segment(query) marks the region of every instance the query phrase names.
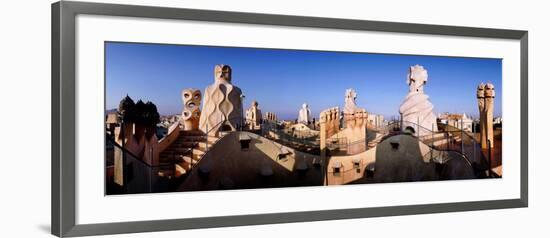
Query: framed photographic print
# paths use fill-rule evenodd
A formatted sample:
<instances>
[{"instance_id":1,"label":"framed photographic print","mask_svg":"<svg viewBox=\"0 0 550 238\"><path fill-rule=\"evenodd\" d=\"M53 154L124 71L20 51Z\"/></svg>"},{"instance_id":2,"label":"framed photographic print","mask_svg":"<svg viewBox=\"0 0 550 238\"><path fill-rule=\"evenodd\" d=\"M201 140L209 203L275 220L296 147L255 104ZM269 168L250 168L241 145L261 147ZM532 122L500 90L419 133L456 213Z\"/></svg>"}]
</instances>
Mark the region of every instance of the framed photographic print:
<instances>
[{"instance_id":1,"label":"framed photographic print","mask_svg":"<svg viewBox=\"0 0 550 238\"><path fill-rule=\"evenodd\" d=\"M527 83L527 31L230 12L63 1L52 4L52 233L58 236L76 236L294 222L523 207L527 207Z\"/></svg>"}]
</instances>

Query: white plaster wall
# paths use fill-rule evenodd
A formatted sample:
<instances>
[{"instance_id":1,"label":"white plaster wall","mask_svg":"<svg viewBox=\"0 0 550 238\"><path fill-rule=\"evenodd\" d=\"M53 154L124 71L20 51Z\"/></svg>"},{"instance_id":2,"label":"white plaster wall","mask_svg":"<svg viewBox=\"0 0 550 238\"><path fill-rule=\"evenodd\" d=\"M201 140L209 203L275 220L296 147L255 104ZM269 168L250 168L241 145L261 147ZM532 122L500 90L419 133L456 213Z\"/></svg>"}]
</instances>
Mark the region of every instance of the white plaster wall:
<instances>
[{"instance_id":1,"label":"white plaster wall","mask_svg":"<svg viewBox=\"0 0 550 238\"><path fill-rule=\"evenodd\" d=\"M222 1L126 0L122 1L108 1L118 3L129 2L206 9L344 18L484 27L519 29L529 30L530 95L530 152L529 175L530 193L529 208L407 216L255 226L123 235L113 237L293 237L299 234L315 237L340 237L344 235L378 237L418 236L427 237L523 237L544 237L548 235L547 216L550 211L550 181L546 172L550 164L549 156L545 149L548 142L546 119L550 114L545 109L550 96L545 89L550 87L546 72L548 62L550 35L548 7L545 1L491 1L465 0L458 3L437 0L412 2L404 0L392 1L302 1L290 0L262 1L228 0ZM50 1L43 0L4 1L0 22L2 30L0 52L0 97L3 108L0 118L6 135L1 137L2 150L0 156L4 161L0 176L2 182L0 202L0 237L49 237L50 211ZM32 141L27 133L35 133Z\"/></svg>"}]
</instances>

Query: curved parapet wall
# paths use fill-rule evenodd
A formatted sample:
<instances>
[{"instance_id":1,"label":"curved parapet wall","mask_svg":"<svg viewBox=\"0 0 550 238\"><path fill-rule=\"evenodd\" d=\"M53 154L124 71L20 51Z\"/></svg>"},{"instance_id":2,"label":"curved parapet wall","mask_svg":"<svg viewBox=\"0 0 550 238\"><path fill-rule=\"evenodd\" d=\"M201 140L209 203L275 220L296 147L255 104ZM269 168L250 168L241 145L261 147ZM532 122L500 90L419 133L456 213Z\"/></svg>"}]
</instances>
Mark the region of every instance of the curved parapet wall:
<instances>
[{"instance_id":1,"label":"curved parapet wall","mask_svg":"<svg viewBox=\"0 0 550 238\"><path fill-rule=\"evenodd\" d=\"M158 141L158 152L159 154L163 152L167 148L178 138L180 132L179 125L180 125L179 121L177 121L168 128L168 131L165 137Z\"/></svg>"},{"instance_id":2,"label":"curved parapet wall","mask_svg":"<svg viewBox=\"0 0 550 238\"><path fill-rule=\"evenodd\" d=\"M226 189L266 188L304 186L318 186L323 184L323 171L319 165L319 156L304 153L278 143L266 138L250 132L239 131L229 133L216 142L204 156L178 189L178 191L192 191ZM243 139L249 140L249 146L243 149L241 143Z\"/></svg>"},{"instance_id":3,"label":"curved parapet wall","mask_svg":"<svg viewBox=\"0 0 550 238\"><path fill-rule=\"evenodd\" d=\"M319 136L319 131L311 129L311 128L306 125L302 123L298 123L289 127L286 131L289 134L297 138L310 138Z\"/></svg>"},{"instance_id":4,"label":"curved parapet wall","mask_svg":"<svg viewBox=\"0 0 550 238\"><path fill-rule=\"evenodd\" d=\"M356 154L352 155L340 156L331 156L328 165L327 165L326 182L327 185L338 185L361 181L366 181L365 171L368 169L373 167L376 159L376 149L372 149ZM337 173L335 173L335 169L339 169Z\"/></svg>"},{"instance_id":5,"label":"curved parapet wall","mask_svg":"<svg viewBox=\"0 0 550 238\"><path fill-rule=\"evenodd\" d=\"M449 150L440 150L432 148L414 136L408 135L397 135L387 139L378 145L377 147L374 177L374 182L396 182L419 181L444 180L451 179L473 179L477 177L475 169L470 162L472 158L468 158L468 153L461 154L460 152ZM439 168L435 167L439 163Z\"/></svg>"},{"instance_id":6,"label":"curved parapet wall","mask_svg":"<svg viewBox=\"0 0 550 238\"><path fill-rule=\"evenodd\" d=\"M374 181L379 182L394 182L419 181L436 180L438 177L436 171L435 164L423 160L425 154L430 152L430 148L411 135L396 135L385 140L376 147L376 157L374 177Z\"/></svg>"},{"instance_id":7,"label":"curved parapet wall","mask_svg":"<svg viewBox=\"0 0 550 238\"><path fill-rule=\"evenodd\" d=\"M442 180L453 179L473 179L477 177L474 169L467 158L468 154L463 155L455 151L437 150L432 148L414 136L404 134L400 134L389 137L377 145L377 146L359 154L344 156L331 156L327 166L327 174L326 181L328 185L334 185L354 183L375 183ZM439 169L435 168L439 165Z\"/></svg>"},{"instance_id":8,"label":"curved parapet wall","mask_svg":"<svg viewBox=\"0 0 550 238\"><path fill-rule=\"evenodd\" d=\"M231 84L231 68L227 65L215 65L215 82L207 87L204 94L204 103L199 122L199 129L208 134L214 136L218 135L218 131L225 131L227 130L236 131L243 120L242 115L242 100L241 102L242 93L241 89Z\"/></svg>"}]
</instances>

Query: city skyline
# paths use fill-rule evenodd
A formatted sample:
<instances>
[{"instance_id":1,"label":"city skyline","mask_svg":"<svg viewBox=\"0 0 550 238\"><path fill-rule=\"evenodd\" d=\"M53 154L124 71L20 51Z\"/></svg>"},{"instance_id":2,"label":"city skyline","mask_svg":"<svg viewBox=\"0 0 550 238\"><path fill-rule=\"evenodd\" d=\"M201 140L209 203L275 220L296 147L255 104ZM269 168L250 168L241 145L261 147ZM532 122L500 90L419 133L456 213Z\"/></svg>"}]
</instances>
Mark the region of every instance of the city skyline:
<instances>
[{"instance_id":1,"label":"city skyline","mask_svg":"<svg viewBox=\"0 0 550 238\"><path fill-rule=\"evenodd\" d=\"M466 58L437 56L420 56L404 55L271 49L175 45L106 42L106 110L116 108L120 100L127 94L135 100L153 101L162 115L180 114L182 109L181 90L189 88L203 89L214 81L213 71L216 64L224 64L231 65L233 72L233 84L241 88L245 96L244 109L248 108L253 100L258 101L260 109L264 112L275 112L280 119L296 119L303 103L309 103L313 118L318 118L320 112L327 108L336 106L343 107L345 89L354 88L357 93L357 105L366 108L369 113L384 115L387 118L398 116L398 108L409 90L405 80L409 66L420 64L428 70L428 81L424 90L434 105L436 114L445 112L465 114L478 118L476 94L477 85L482 82L492 82L496 88L495 109L495 116L500 117L502 105L501 59Z\"/></svg>"}]
</instances>

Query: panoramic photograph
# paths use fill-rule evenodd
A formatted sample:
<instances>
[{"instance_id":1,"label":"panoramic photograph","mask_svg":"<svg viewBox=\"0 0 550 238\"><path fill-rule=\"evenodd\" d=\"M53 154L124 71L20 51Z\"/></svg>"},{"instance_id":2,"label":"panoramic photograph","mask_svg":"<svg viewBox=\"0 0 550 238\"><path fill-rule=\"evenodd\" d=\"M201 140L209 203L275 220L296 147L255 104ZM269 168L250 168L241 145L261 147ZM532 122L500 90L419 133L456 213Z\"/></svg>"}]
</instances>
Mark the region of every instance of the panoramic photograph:
<instances>
[{"instance_id":1,"label":"panoramic photograph","mask_svg":"<svg viewBox=\"0 0 550 238\"><path fill-rule=\"evenodd\" d=\"M428 182L473 179L502 178L502 59L482 58L280 49L117 42L105 42L105 158L105 195L204 191L237 189L262 189L307 186L324 186L402 182Z\"/></svg>"}]
</instances>

